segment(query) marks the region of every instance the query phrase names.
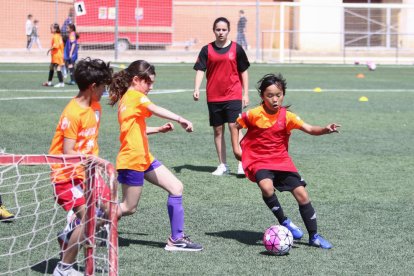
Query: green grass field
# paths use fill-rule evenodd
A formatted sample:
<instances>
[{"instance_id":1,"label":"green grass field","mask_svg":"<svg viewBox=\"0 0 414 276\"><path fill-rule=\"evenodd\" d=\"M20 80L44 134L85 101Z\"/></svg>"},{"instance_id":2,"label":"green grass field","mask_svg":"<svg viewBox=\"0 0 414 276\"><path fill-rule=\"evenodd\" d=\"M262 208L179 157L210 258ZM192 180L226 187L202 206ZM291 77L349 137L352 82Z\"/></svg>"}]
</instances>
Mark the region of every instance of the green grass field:
<instances>
[{"instance_id":1,"label":"green grass field","mask_svg":"<svg viewBox=\"0 0 414 276\"><path fill-rule=\"evenodd\" d=\"M123 218L119 224L119 261L120 275L379 275L412 275L414 268L414 236L412 232L414 225L414 186L413 182L414 160L414 67L378 66L376 71L369 71L365 66L267 65L253 64L249 70L251 108L260 102L254 83L266 73L281 72L289 82L285 102L308 123L322 125L337 121L342 125L340 134L313 137L299 131L293 132L289 151L301 174L308 183L307 189L318 215L319 232L335 246L332 250L323 250L307 246L307 234L301 242L296 242L289 255L281 257L267 255L261 242L263 232L276 221L261 199L260 191L255 184L235 176L215 177L211 175L217 163L212 130L209 126L204 94L199 103L192 100L194 72L191 64L156 64L157 78L151 101L194 121L195 132L188 134L177 125L173 133L149 136L152 153L176 174L184 184L184 203L186 214L186 231L194 240L203 244L206 250L196 253L168 253L163 248L170 231L166 206L167 195L165 191L146 183L138 211L134 216ZM60 114L69 99L77 93L73 85L62 88L45 88L40 85L47 77L47 64L0 64L0 147L9 153L40 154L47 152ZM107 105L104 97L100 139L101 157L115 163L118 146L118 127L116 109ZM295 223L304 228L295 200L289 193L277 194L285 212ZM18 219L14 224L0 223L1 238L19 228L31 231L33 220ZM53 268L42 263L24 271L21 275L51 273ZM232 156L229 138L227 134L228 164L236 172L237 163ZM13 212L17 203L8 193L2 199ZM148 125L161 125L163 120L150 118ZM0 254L9 251L5 244L0 242ZM8 271L0 259L0 274ZM361 95L368 97L369 102L359 102ZM32 258L43 259L41 255L34 251ZM358 73L365 73L365 79L355 78ZM312 92L315 87L321 87L322 93ZM23 257L15 255L16 261Z\"/></svg>"}]
</instances>

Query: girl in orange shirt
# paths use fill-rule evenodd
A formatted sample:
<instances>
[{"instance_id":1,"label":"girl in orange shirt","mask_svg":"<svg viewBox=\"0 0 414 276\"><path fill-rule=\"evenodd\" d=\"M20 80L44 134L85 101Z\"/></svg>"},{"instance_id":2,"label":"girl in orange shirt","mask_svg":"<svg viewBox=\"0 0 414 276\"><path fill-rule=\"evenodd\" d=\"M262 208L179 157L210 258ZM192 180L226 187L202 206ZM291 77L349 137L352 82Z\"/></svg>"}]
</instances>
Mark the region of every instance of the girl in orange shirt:
<instances>
[{"instance_id":1,"label":"girl in orange shirt","mask_svg":"<svg viewBox=\"0 0 414 276\"><path fill-rule=\"evenodd\" d=\"M296 240L302 238L304 232L286 217L275 193L276 188L279 192L290 191L297 201L300 213L309 234L309 245L329 249L333 246L317 232L316 214L305 188L306 184L299 174L293 162L288 153L289 138L292 130L297 129L312 135L321 135L335 133L340 125L333 123L325 127L315 126L306 123L282 105L286 88L286 81L282 75L267 74L258 83L258 89L262 102L260 106L243 113L236 123L238 129L247 127L248 131L240 143L241 149L237 146L232 146L236 158L241 161L247 177L253 182L257 183L262 193L263 200L281 224L289 229ZM239 140L238 132L232 132L233 145Z\"/></svg>"},{"instance_id":2,"label":"girl in orange shirt","mask_svg":"<svg viewBox=\"0 0 414 276\"><path fill-rule=\"evenodd\" d=\"M192 242L184 233L184 211L182 203L183 184L163 165L153 157L149 150L147 134L162 133L174 130L173 124L169 122L160 127L147 127L145 120L152 115L178 122L187 132L193 132L193 126L191 122L176 114L152 103L146 95L152 90L156 75L154 66L143 60L138 60L133 62L125 69L115 74L110 89L110 104L115 105L118 101L118 119L120 126L120 148L116 163L116 168L118 172L118 180L122 185L123 198L119 209L119 215L131 215L136 212L145 179L149 182L162 188L168 192L167 208L171 227L171 235L168 240L164 250L173 251L200 251L204 248L199 244Z\"/></svg>"},{"instance_id":3,"label":"girl in orange shirt","mask_svg":"<svg viewBox=\"0 0 414 276\"><path fill-rule=\"evenodd\" d=\"M64 49L64 45L62 37L60 33L60 29L59 24L55 23L51 25L50 29L53 36L51 42L51 47L48 51L47 54L51 53L51 62L49 68L49 72L48 81L41 84L44 86L52 86L52 81L55 69L56 69L59 82L53 87L64 87L63 76L61 70L64 63L64 55L63 57Z\"/></svg>"}]
</instances>

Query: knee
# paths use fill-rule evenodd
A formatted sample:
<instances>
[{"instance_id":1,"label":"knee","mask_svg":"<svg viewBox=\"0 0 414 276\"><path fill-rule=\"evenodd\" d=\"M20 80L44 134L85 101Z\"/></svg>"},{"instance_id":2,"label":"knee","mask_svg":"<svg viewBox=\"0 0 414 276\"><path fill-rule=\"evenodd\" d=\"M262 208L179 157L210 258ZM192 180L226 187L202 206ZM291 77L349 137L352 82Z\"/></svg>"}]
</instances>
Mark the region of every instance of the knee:
<instances>
[{"instance_id":1,"label":"knee","mask_svg":"<svg viewBox=\"0 0 414 276\"><path fill-rule=\"evenodd\" d=\"M183 186L182 182L178 180L173 186L171 189L170 194L174 196L179 196L183 194Z\"/></svg>"},{"instance_id":2,"label":"knee","mask_svg":"<svg viewBox=\"0 0 414 276\"><path fill-rule=\"evenodd\" d=\"M261 188L262 196L266 198L267 198L271 197L274 193L274 191L273 187L271 188Z\"/></svg>"}]
</instances>

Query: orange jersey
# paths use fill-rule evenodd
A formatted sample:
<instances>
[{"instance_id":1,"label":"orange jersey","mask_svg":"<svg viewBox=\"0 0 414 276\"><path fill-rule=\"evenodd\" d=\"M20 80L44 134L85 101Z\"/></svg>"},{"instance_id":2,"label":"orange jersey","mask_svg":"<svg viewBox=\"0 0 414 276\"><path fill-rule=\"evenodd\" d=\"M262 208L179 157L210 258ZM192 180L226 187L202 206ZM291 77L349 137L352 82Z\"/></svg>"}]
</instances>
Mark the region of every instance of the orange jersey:
<instances>
[{"instance_id":1,"label":"orange jersey","mask_svg":"<svg viewBox=\"0 0 414 276\"><path fill-rule=\"evenodd\" d=\"M257 107L248 111L247 116L250 124L254 125L260 128L268 128L272 126L276 123L279 114L279 110L276 114L269 114L264 110L263 105ZM293 113L287 110L286 115L286 128L289 133L294 129L298 129L305 123L300 117ZM243 128L247 128L247 126L243 119L240 116L237 121Z\"/></svg>"},{"instance_id":2,"label":"orange jersey","mask_svg":"<svg viewBox=\"0 0 414 276\"><path fill-rule=\"evenodd\" d=\"M55 33L52 38L51 45L51 63L57 64L59 65L63 65L64 63L63 55L64 51L64 45L62 37L59 33Z\"/></svg>"},{"instance_id":3,"label":"orange jersey","mask_svg":"<svg viewBox=\"0 0 414 276\"><path fill-rule=\"evenodd\" d=\"M122 97L118 105L118 120L120 127L120 142L121 144L119 153L117 157L116 165L116 169L129 169L139 171L141 172L146 170L155 159L149 151L148 138L146 132L146 124L145 119L151 116L152 114L147 107L152 103L146 95L138 91L131 89L129 89Z\"/></svg>"},{"instance_id":4,"label":"orange jersey","mask_svg":"<svg viewBox=\"0 0 414 276\"><path fill-rule=\"evenodd\" d=\"M64 138L72 139L76 141L74 150L81 154L88 154L98 156L99 152L98 137L101 113L101 106L99 102L93 102L90 107L81 107L74 97L68 104L63 111L56 129L49 151L50 154L63 154L63 146ZM61 169L64 165L53 165L52 182L59 183L70 181L72 179L85 179L83 167L77 167L74 172L73 168Z\"/></svg>"}]
</instances>

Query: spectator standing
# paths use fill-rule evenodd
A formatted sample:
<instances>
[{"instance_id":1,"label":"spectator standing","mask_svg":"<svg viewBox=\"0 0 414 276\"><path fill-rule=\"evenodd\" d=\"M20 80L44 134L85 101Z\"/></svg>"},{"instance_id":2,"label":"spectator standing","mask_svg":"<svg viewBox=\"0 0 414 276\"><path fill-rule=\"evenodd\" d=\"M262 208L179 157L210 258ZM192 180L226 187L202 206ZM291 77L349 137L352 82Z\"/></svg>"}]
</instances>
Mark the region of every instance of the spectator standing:
<instances>
[{"instance_id":1,"label":"spectator standing","mask_svg":"<svg viewBox=\"0 0 414 276\"><path fill-rule=\"evenodd\" d=\"M27 19L25 25L25 30L27 39L27 43L26 46L27 50L30 50L32 34L33 29L33 25L32 18L33 18L32 14L28 14Z\"/></svg>"},{"instance_id":2,"label":"spectator standing","mask_svg":"<svg viewBox=\"0 0 414 276\"><path fill-rule=\"evenodd\" d=\"M38 29L38 22L39 22L36 18L33 23L33 27L32 31L31 40L29 48L30 50L32 46L35 42L39 49L42 49L41 43L39 38Z\"/></svg>"},{"instance_id":3,"label":"spectator standing","mask_svg":"<svg viewBox=\"0 0 414 276\"><path fill-rule=\"evenodd\" d=\"M247 20L244 14L244 10L240 10L239 13L239 17L240 17L237 24L237 35L236 42L240 45L246 50L247 50L248 46L247 41L245 35Z\"/></svg>"},{"instance_id":4,"label":"spectator standing","mask_svg":"<svg viewBox=\"0 0 414 276\"><path fill-rule=\"evenodd\" d=\"M69 37L70 32L68 32L67 28L70 24L74 24L74 9L72 6L69 10L68 15L63 24L61 30L61 35L63 40L63 44L66 45L66 43ZM67 69L68 65L66 61L62 67L62 72L65 79L67 75Z\"/></svg>"}]
</instances>

